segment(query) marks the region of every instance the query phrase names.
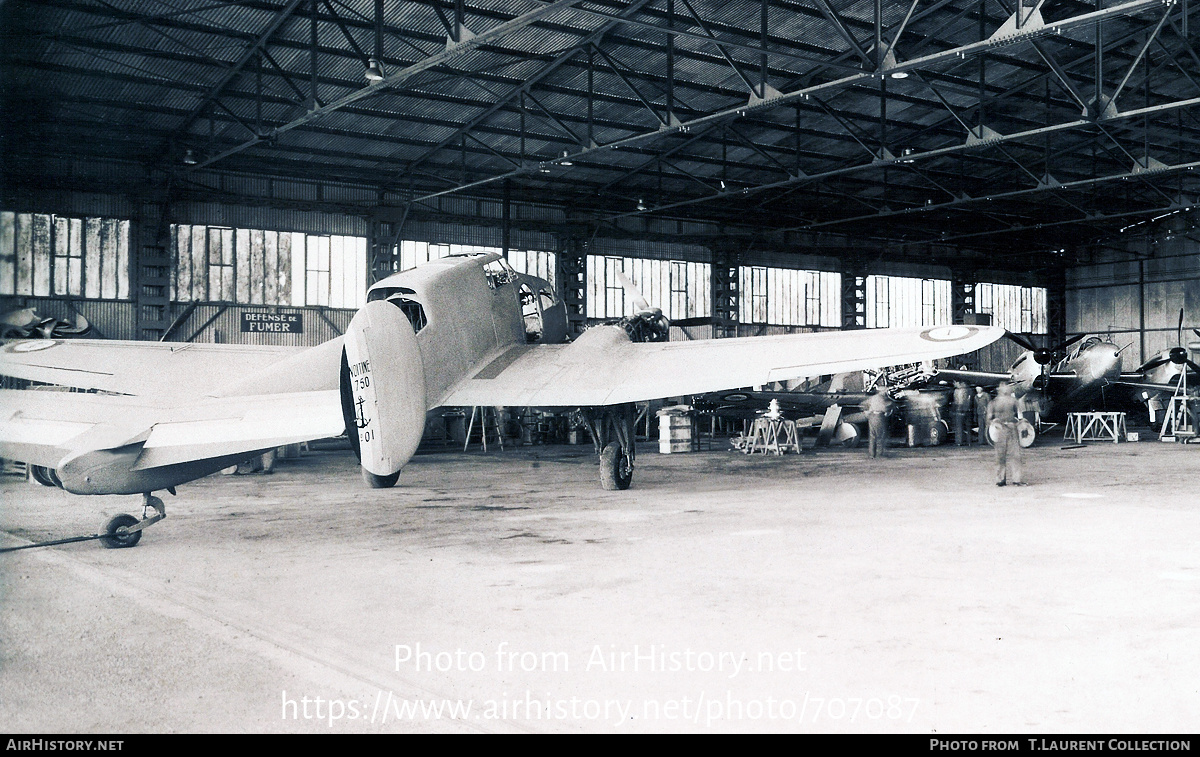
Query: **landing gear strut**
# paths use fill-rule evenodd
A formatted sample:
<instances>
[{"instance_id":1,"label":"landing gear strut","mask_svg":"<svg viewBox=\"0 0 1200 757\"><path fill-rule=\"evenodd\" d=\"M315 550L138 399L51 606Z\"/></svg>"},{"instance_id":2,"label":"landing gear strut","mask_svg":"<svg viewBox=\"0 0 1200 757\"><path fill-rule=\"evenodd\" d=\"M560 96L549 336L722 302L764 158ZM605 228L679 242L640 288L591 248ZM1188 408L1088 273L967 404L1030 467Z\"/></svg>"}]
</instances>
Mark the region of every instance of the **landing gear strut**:
<instances>
[{"instance_id":1,"label":"landing gear strut","mask_svg":"<svg viewBox=\"0 0 1200 757\"><path fill-rule=\"evenodd\" d=\"M143 495L143 514L141 520L129 514L122 514L115 516L106 523L103 534L100 539L103 546L109 549L134 547L139 541L145 528L165 518L165 506L162 500L148 492ZM156 514L147 517L148 510L154 510Z\"/></svg>"},{"instance_id":2,"label":"landing gear strut","mask_svg":"<svg viewBox=\"0 0 1200 757\"><path fill-rule=\"evenodd\" d=\"M600 460L600 481L605 490L627 490L632 483L635 453L634 439L637 414L635 404L628 403L604 408L583 408L580 413L591 434L596 452Z\"/></svg>"}]
</instances>

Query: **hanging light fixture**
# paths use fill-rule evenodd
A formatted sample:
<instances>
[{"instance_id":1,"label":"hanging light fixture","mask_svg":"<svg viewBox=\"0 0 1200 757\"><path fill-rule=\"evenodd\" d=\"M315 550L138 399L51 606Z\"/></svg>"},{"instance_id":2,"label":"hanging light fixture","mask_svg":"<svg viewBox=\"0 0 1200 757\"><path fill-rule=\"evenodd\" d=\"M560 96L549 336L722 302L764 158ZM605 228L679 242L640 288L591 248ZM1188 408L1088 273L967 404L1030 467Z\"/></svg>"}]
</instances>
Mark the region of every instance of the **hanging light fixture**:
<instances>
[{"instance_id":1,"label":"hanging light fixture","mask_svg":"<svg viewBox=\"0 0 1200 757\"><path fill-rule=\"evenodd\" d=\"M647 206L644 201L644 199L639 198L637 205L637 211L643 211L647 210Z\"/></svg>"},{"instance_id":2,"label":"hanging light fixture","mask_svg":"<svg viewBox=\"0 0 1200 757\"><path fill-rule=\"evenodd\" d=\"M563 166L572 166L573 162L569 158L569 151L563 149L562 154L562 159L558 162Z\"/></svg>"},{"instance_id":3,"label":"hanging light fixture","mask_svg":"<svg viewBox=\"0 0 1200 757\"><path fill-rule=\"evenodd\" d=\"M368 58L368 63L363 76L370 82L375 82L382 81L385 77L381 61L375 57Z\"/></svg>"},{"instance_id":4,"label":"hanging light fixture","mask_svg":"<svg viewBox=\"0 0 1200 757\"><path fill-rule=\"evenodd\" d=\"M198 164L199 162L194 149L190 148L187 148L182 159L182 163L189 166Z\"/></svg>"}]
</instances>

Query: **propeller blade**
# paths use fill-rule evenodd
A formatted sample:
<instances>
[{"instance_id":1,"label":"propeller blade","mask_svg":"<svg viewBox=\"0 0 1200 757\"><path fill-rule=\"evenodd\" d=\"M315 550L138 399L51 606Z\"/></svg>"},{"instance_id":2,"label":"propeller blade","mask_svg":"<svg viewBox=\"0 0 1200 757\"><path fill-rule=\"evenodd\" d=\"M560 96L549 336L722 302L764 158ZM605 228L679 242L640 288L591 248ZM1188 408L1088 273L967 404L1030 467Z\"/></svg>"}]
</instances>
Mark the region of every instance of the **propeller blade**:
<instances>
[{"instance_id":1,"label":"propeller blade","mask_svg":"<svg viewBox=\"0 0 1200 757\"><path fill-rule=\"evenodd\" d=\"M1152 370L1170 361L1169 358L1161 357L1157 357L1143 365L1140 370L1144 372Z\"/></svg>"},{"instance_id":2,"label":"propeller blade","mask_svg":"<svg viewBox=\"0 0 1200 757\"><path fill-rule=\"evenodd\" d=\"M1193 361L1188 359L1185 364L1193 371L1200 375L1200 365Z\"/></svg>"},{"instance_id":3,"label":"propeller blade","mask_svg":"<svg viewBox=\"0 0 1200 757\"><path fill-rule=\"evenodd\" d=\"M1038 349L1023 338L1012 332L1006 331L1005 336L1012 341L1028 351L1034 352Z\"/></svg>"},{"instance_id":4,"label":"propeller blade","mask_svg":"<svg viewBox=\"0 0 1200 757\"><path fill-rule=\"evenodd\" d=\"M616 274L619 281L632 301L635 311L639 313L652 310L648 302L631 280L621 271L617 271Z\"/></svg>"},{"instance_id":5,"label":"propeller blade","mask_svg":"<svg viewBox=\"0 0 1200 757\"><path fill-rule=\"evenodd\" d=\"M1182 335L1183 331L1184 313L1184 308L1180 307L1179 317L1177 331L1177 345L1183 345Z\"/></svg>"},{"instance_id":6,"label":"propeller blade","mask_svg":"<svg viewBox=\"0 0 1200 757\"><path fill-rule=\"evenodd\" d=\"M1064 350L1068 347L1085 338L1086 334L1079 334L1067 340L1054 347L1049 351L1056 352Z\"/></svg>"}]
</instances>

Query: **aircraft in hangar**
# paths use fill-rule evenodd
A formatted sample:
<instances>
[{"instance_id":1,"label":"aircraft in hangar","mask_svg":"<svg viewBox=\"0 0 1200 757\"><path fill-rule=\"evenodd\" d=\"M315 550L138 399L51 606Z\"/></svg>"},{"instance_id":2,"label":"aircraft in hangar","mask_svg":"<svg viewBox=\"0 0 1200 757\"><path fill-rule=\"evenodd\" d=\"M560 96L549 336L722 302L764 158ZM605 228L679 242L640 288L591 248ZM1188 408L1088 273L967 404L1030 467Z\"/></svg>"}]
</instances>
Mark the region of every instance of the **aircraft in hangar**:
<instances>
[{"instance_id":1,"label":"aircraft in hangar","mask_svg":"<svg viewBox=\"0 0 1200 757\"><path fill-rule=\"evenodd\" d=\"M1106 386L1114 382L1121 374L1121 349L1111 342L1100 337L1081 334L1048 348L1038 348L1020 336L1008 333L1007 337L1026 349L1014 361L1007 373L935 368L926 378L931 382L945 382L962 381L975 386L994 387L1003 382L1010 382L1018 396L1043 397L1049 402L1049 412L1060 414L1087 409L1098 399ZM1028 446L1034 439L1022 430L1022 446ZM1065 351L1065 355L1055 363L1054 357ZM1028 429L1035 433L1031 424Z\"/></svg>"},{"instance_id":2,"label":"aircraft in hangar","mask_svg":"<svg viewBox=\"0 0 1200 757\"><path fill-rule=\"evenodd\" d=\"M1164 350L1132 372L1123 373L1113 383L1137 390L1138 398L1146 405L1152 425L1157 421L1157 414L1164 409L1169 398L1178 390L1181 381L1185 381L1185 387L1200 387L1200 366L1189 357L1189 350L1200 353L1200 341L1185 345L1183 340L1184 326L1184 309L1180 308L1176 346ZM1192 329L1196 336L1200 337L1200 330Z\"/></svg>"},{"instance_id":3,"label":"aircraft in hangar","mask_svg":"<svg viewBox=\"0 0 1200 757\"><path fill-rule=\"evenodd\" d=\"M498 406L580 408L592 433L604 488L623 489L631 484L635 459L634 428L636 402L951 356L983 348L1006 333L999 327L961 326L780 335L681 342L659 341L667 320L650 312L588 329L567 343L567 312L548 281L515 272L497 253L449 257L389 276L370 287L366 304L354 315L344 336L312 348L126 341L31 340L11 342L0 348L0 375L89 391L0 390L0 456L40 467L43 478L75 494L144 494L143 520L118 515L106 527L108 546L133 546L145 526L166 516L161 500L152 496L279 446L347 433L370 487L392 487L421 440L427 411L442 406Z\"/></svg>"}]
</instances>

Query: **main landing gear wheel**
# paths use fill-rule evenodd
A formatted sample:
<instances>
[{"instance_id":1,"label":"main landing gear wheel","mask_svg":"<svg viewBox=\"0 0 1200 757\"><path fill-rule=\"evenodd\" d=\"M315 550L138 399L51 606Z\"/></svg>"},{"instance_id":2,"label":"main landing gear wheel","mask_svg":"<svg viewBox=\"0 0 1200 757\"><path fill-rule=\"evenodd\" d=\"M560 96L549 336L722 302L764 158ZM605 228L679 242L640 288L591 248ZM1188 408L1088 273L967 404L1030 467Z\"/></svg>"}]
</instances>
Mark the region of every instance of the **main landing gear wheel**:
<instances>
[{"instance_id":1,"label":"main landing gear wheel","mask_svg":"<svg viewBox=\"0 0 1200 757\"><path fill-rule=\"evenodd\" d=\"M362 475L364 480L370 488L378 489L394 487L398 481L400 475L399 471L389 475L377 475L369 472L366 468L362 468Z\"/></svg>"},{"instance_id":2,"label":"main landing gear wheel","mask_svg":"<svg viewBox=\"0 0 1200 757\"><path fill-rule=\"evenodd\" d=\"M139 541L142 535L142 530L129 532L128 528L139 523L139 519L129 514L120 514L109 520L104 528L105 536L100 539L103 546L110 549L134 547Z\"/></svg>"},{"instance_id":3,"label":"main landing gear wheel","mask_svg":"<svg viewBox=\"0 0 1200 757\"><path fill-rule=\"evenodd\" d=\"M611 443L604 448L601 454L600 465L600 477L603 488L607 490L624 490L630 487L633 475L632 463L628 455L623 453L619 444Z\"/></svg>"}]
</instances>

